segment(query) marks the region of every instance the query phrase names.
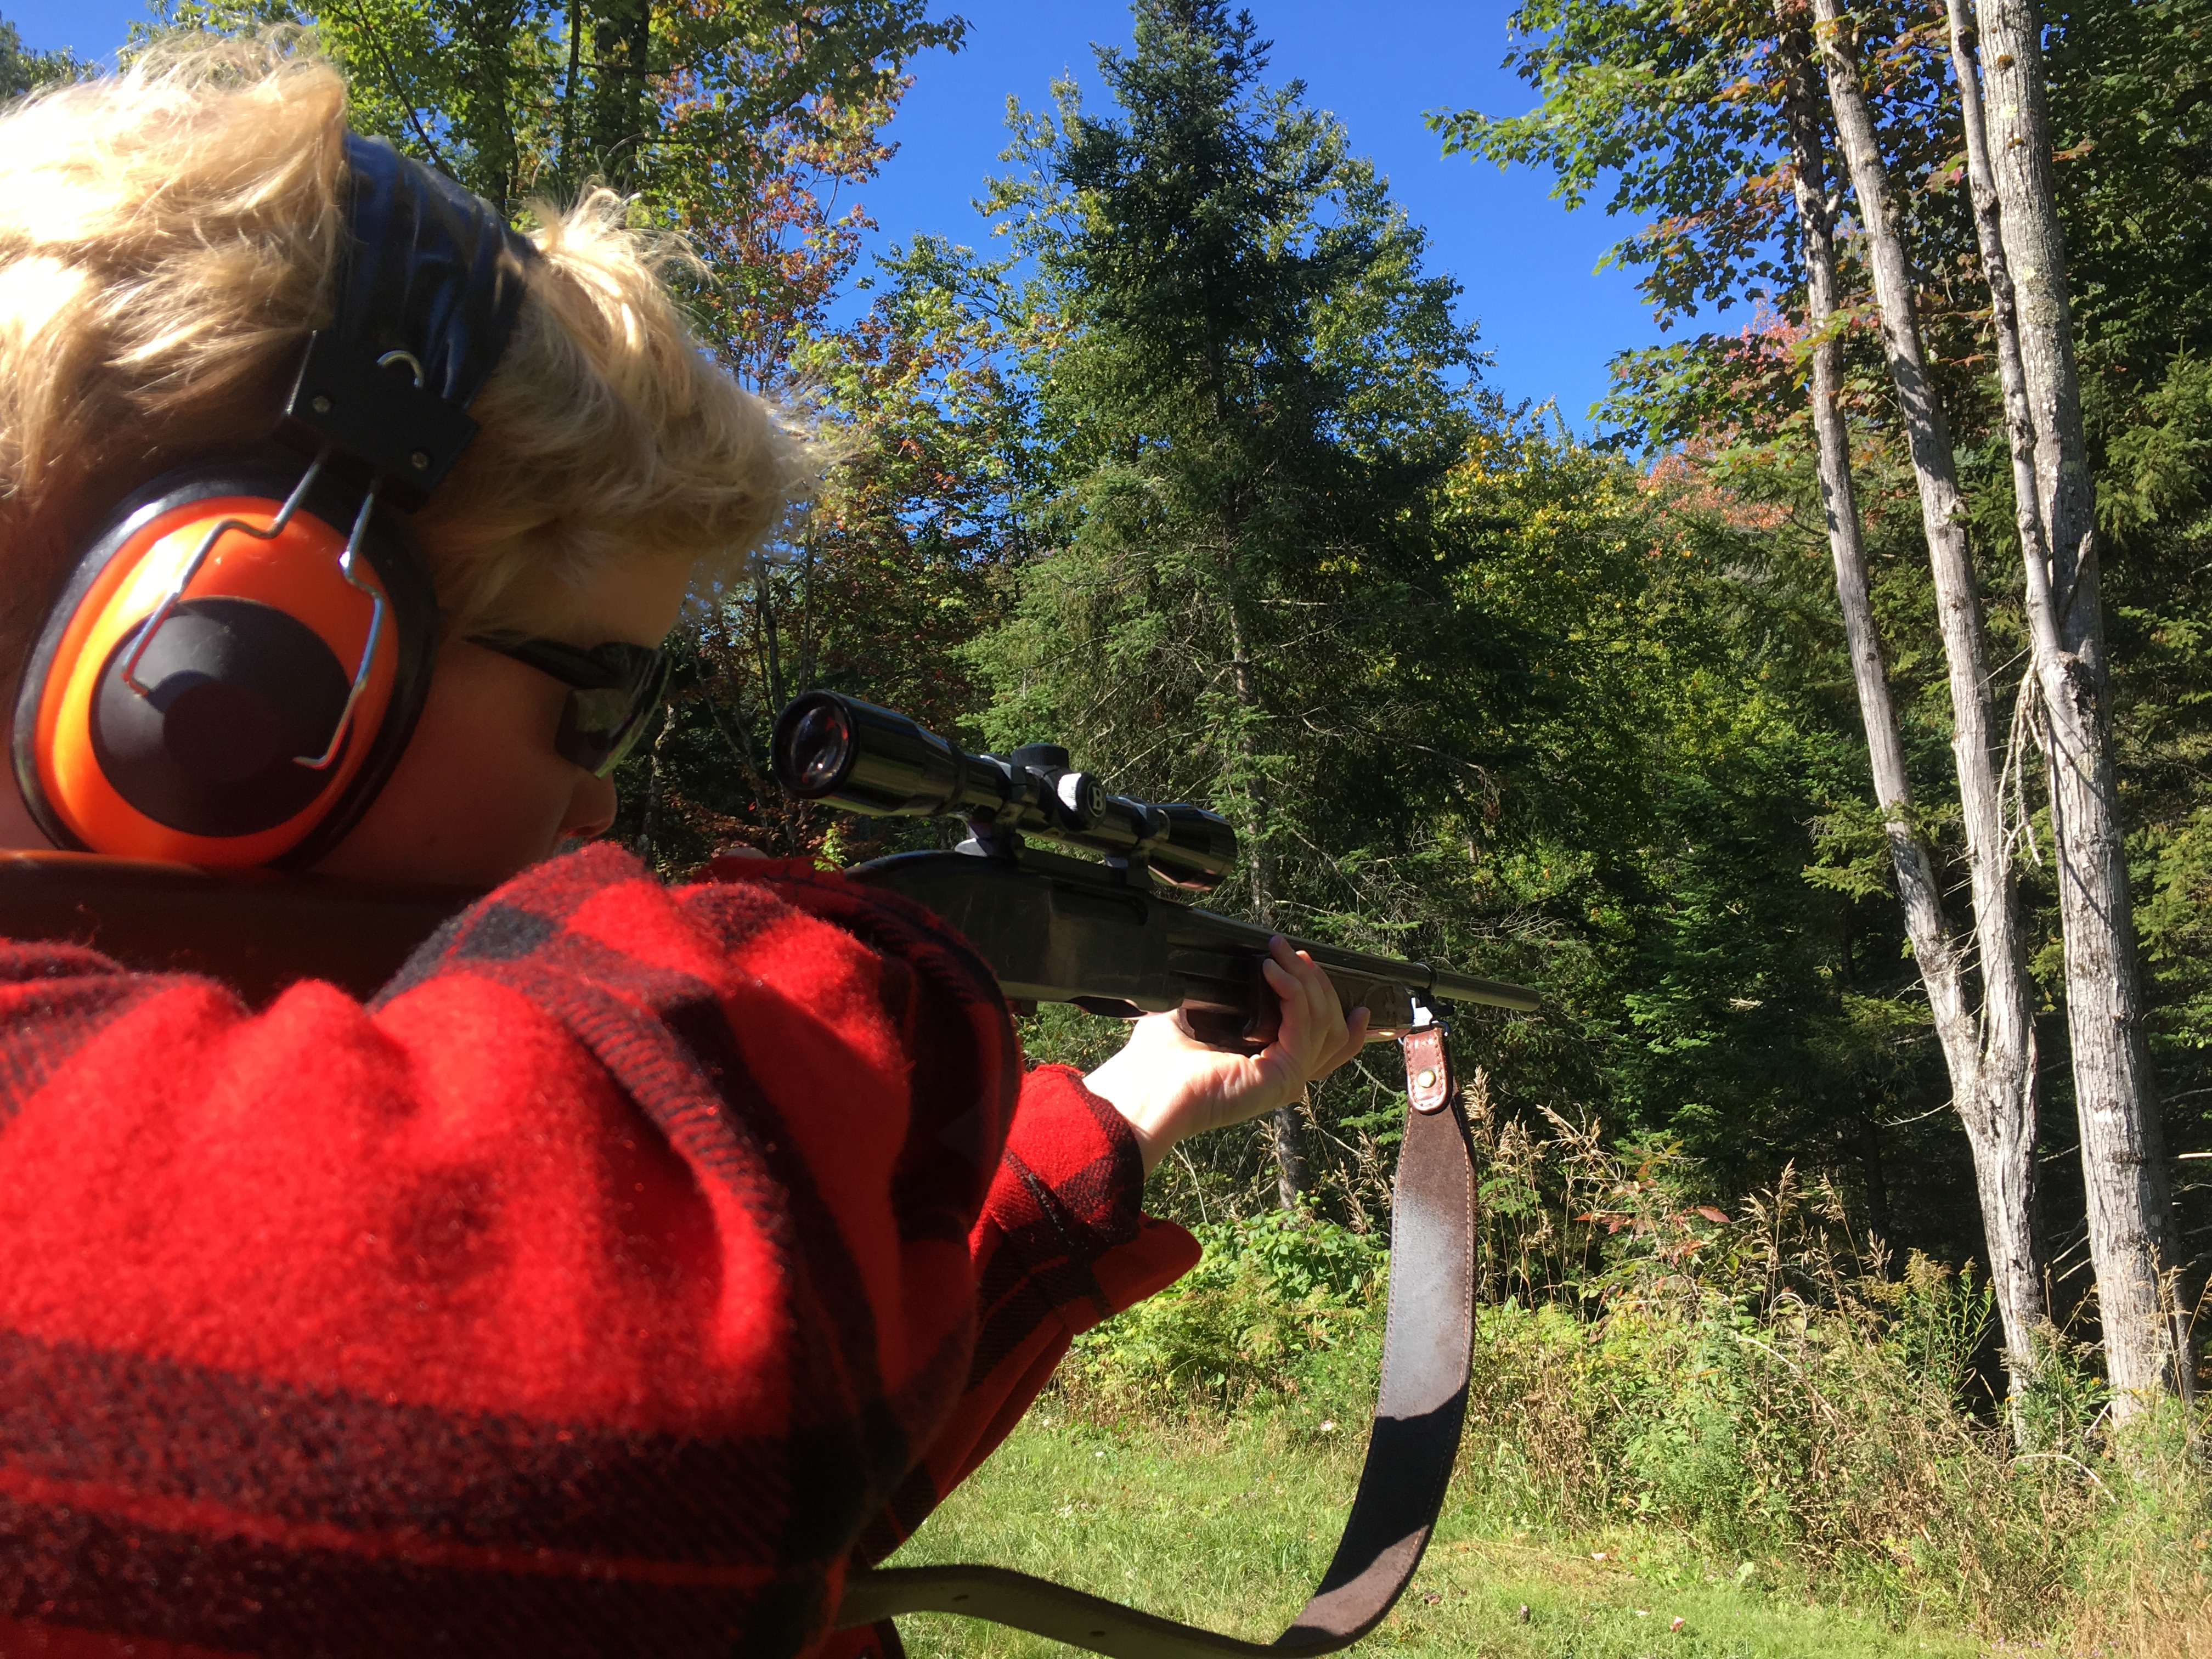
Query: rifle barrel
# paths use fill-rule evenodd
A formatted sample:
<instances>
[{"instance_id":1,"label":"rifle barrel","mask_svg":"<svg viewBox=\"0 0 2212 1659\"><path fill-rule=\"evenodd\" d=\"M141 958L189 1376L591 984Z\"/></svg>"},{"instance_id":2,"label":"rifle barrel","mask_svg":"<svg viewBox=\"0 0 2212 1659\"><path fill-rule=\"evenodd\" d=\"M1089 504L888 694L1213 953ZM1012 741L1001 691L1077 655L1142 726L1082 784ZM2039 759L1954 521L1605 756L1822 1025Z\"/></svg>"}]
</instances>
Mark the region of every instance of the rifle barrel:
<instances>
[{"instance_id":1,"label":"rifle barrel","mask_svg":"<svg viewBox=\"0 0 2212 1659\"><path fill-rule=\"evenodd\" d=\"M1529 988L1480 978L1425 963L1401 961L1310 941L1295 940L1320 965L1378 981L1401 983L1428 996L1444 1000L1496 1006L1522 1012L1534 1012L1540 1005L1540 995Z\"/></svg>"},{"instance_id":2,"label":"rifle barrel","mask_svg":"<svg viewBox=\"0 0 2212 1659\"><path fill-rule=\"evenodd\" d=\"M1535 1012L1540 1001L1537 993L1527 987L1460 974L1447 969L1431 969L1429 992L1437 997L1451 1001L1480 1004L1523 1012Z\"/></svg>"}]
</instances>

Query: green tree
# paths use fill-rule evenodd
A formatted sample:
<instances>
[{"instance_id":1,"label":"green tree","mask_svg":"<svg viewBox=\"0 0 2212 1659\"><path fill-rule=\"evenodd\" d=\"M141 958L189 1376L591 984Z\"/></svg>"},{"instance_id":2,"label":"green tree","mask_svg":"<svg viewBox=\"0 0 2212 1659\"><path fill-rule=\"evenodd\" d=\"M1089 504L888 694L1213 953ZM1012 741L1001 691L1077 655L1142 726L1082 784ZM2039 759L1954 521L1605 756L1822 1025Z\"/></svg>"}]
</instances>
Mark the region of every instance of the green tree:
<instances>
[{"instance_id":1,"label":"green tree","mask_svg":"<svg viewBox=\"0 0 2212 1659\"><path fill-rule=\"evenodd\" d=\"M82 79L94 72L92 68L65 49L50 52L26 51L16 26L0 16L0 102L10 101L41 87Z\"/></svg>"},{"instance_id":2,"label":"green tree","mask_svg":"<svg viewBox=\"0 0 2212 1659\"><path fill-rule=\"evenodd\" d=\"M1611 182L1610 208L1638 222L1612 257L1645 267L1644 288L1664 322L1689 322L1703 307L1750 302L1758 314L1748 330L1711 332L1620 361L1608 414L1647 444L1686 445L1693 462L1754 500L1803 501L1812 456L1802 368L1817 349L1841 348L1837 390L1865 509L1875 608L1899 700L1920 828L1947 859L1958 855L1954 798L1928 735L1948 725L1940 683L1927 672L1934 610L1925 581L1900 559L1901 422L1872 353L1865 228L1844 224L1841 306L1808 334L1803 277L1778 234L1790 203L1776 14L1720 0L1686 10L1601 0L1542 0L1516 15L1530 43L1513 60L1541 95L1528 114L1495 119L1470 112L1441 120L1449 143L1500 161L1551 167L1571 204ZM2207 796L2197 698L2203 636L2187 622L2203 507L2191 482L2198 436L2189 365L2202 356L2206 267L2197 252L2206 137L2202 117L2206 8L2199 3L2134 7L2094 0L2051 13L2049 85L2069 264L2084 271L2080 334L2094 468L2100 501L2139 465L2144 494L2174 492L2110 559L2122 750L2122 808L2134 839L2136 890L2151 880L2167 898L2146 908L2144 939L2154 976L2149 1013L2169 1095L2201 1068L2201 981L2190 961L2187 895L2204 890L2193 817ZM1873 122L1871 145L1890 178L1935 398L1950 421L1972 540L2010 551L2014 507L1983 281L1940 15L1870 4L1848 16ZM1984 582L1996 664L2027 643L2015 580ZM1855 814L1832 812L1819 866L1844 880L1866 832ZM2056 931L2048 874L2029 870L2030 941ZM2081 1212L2058 1131L2058 1238L2063 1252ZM2048 1017L2040 1022L2044 1053L2067 1054L2066 1032ZM2124 492L2102 510L2108 527L2130 513ZM2199 1106L2169 1115L2169 1127L2202 1121ZM2058 964L2047 948L2039 967L2050 988Z\"/></svg>"},{"instance_id":3,"label":"green tree","mask_svg":"<svg viewBox=\"0 0 2212 1659\"><path fill-rule=\"evenodd\" d=\"M914 57L934 46L957 46L965 24L929 19L927 0L157 0L161 25L239 32L287 21L314 25L319 42L346 67L356 124L390 137L504 209L515 211L532 195L566 203L595 181L638 197L649 212L700 237L752 215L758 195L799 163L831 177L849 161L836 153L879 127Z\"/></svg>"},{"instance_id":4,"label":"green tree","mask_svg":"<svg viewBox=\"0 0 2212 1659\"><path fill-rule=\"evenodd\" d=\"M866 856L934 837L935 827L903 821L846 819L787 799L768 775L768 743L777 712L799 690L823 686L892 705L948 733L969 726L985 695L961 662L963 647L998 611L991 578L1018 538L1010 509L1023 410L1000 365L1007 343L1000 324L963 306L956 288L960 262L942 245L926 242L891 265L872 309L848 328L816 334L799 349L796 368L815 385L825 434L841 455L783 549L721 596L689 641L668 726L654 751L637 757L625 782L623 832L672 872L694 866L722 842L739 840L779 855Z\"/></svg>"},{"instance_id":5,"label":"green tree","mask_svg":"<svg viewBox=\"0 0 2212 1659\"><path fill-rule=\"evenodd\" d=\"M1438 700L1476 694L1479 629L1452 605L1434 522L1437 487L1474 425L1474 337L1452 316L1455 284L1420 271L1424 241L1332 119L1305 107L1300 86L1265 87L1266 50L1249 17L1214 0L1139 0L1132 52L1100 48L1098 64L1119 110L1109 118L1086 113L1070 84L1056 86L1054 112L1024 118L1012 153L1030 173L996 183L990 202L1038 266L1041 293L1025 303L1065 319L1025 363L1037 405L1036 482L1025 510L1035 550L1021 568L1012 616L979 645L976 659L997 691L985 728L998 740L1053 732L1125 789L1212 803L1238 823L1245 855L1237 900L1267 924L1304 928L1370 909L1360 853L1409 823L1415 799L1477 787L1450 745L1413 738ZM1286 1110L1274 1125L1281 1200L1291 1204L1304 1182L1296 1122ZM1414 772L1433 775L1425 792L1407 789Z\"/></svg>"}]
</instances>

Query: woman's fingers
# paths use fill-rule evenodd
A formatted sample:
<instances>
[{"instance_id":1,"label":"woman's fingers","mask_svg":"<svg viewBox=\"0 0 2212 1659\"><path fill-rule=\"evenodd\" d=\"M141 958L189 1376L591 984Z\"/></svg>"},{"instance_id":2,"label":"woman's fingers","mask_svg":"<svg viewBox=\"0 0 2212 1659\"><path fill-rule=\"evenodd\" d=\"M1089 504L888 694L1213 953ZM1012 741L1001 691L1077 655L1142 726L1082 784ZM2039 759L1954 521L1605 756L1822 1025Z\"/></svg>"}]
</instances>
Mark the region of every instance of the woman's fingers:
<instances>
[{"instance_id":1,"label":"woman's fingers","mask_svg":"<svg viewBox=\"0 0 2212 1659\"><path fill-rule=\"evenodd\" d=\"M1371 1017L1368 1008L1362 1006L1354 1010L1346 1024L1346 1037L1316 1074L1316 1078L1328 1075L1355 1056L1368 1039L1367 1034Z\"/></svg>"},{"instance_id":2,"label":"woman's fingers","mask_svg":"<svg viewBox=\"0 0 2212 1659\"><path fill-rule=\"evenodd\" d=\"M1285 1063L1296 1073L1295 1087L1333 1071L1341 1062L1348 1026L1335 988L1326 970L1307 953L1295 950L1284 937L1271 939L1268 956L1262 963L1263 975L1281 1001L1281 1024L1277 1041Z\"/></svg>"}]
</instances>

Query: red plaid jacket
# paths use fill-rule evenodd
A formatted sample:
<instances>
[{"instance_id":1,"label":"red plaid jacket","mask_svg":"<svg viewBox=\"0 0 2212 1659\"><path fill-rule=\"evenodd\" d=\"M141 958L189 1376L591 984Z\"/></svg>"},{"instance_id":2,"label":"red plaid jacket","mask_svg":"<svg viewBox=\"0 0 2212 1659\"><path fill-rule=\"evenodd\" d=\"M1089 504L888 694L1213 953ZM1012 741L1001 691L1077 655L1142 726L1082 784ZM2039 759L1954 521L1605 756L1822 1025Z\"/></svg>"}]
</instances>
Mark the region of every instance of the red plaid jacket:
<instances>
[{"instance_id":1,"label":"red plaid jacket","mask_svg":"<svg viewBox=\"0 0 2212 1659\"><path fill-rule=\"evenodd\" d=\"M1188 1234L1139 1214L1139 1158L1122 1121L1064 1067L1029 1073L988 970L921 912L828 874L751 861L711 884L667 890L620 851L596 848L529 872L456 920L368 1007L320 982L298 984L258 1015L207 979L128 974L81 948L0 943L0 1655L187 1659L216 1654L547 1659L866 1652L871 1633L826 1634L847 1565L885 1554L1009 1430L1076 1332L1172 1280L1196 1254Z\"/></svg>"}]
</instances>

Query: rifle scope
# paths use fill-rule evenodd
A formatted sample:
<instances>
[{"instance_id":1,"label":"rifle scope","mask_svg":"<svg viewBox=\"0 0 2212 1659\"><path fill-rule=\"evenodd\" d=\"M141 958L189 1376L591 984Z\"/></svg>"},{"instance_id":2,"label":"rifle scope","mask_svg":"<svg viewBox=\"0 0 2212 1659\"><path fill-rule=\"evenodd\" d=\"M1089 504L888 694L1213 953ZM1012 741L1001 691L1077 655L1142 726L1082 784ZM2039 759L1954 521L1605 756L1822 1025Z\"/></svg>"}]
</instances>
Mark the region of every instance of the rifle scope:
<instances>
[{"instance_id":1,"label":"rifle scope","mask_svg":"<svg viewBox=\"0 0 2212 1659\"><path fill-rule=\"evenodd\" d=\"M793 795L871 816L958 816L967 819L984 845L1009 834L1035 836L1144 864L1178 887L1212 891L1234 866L1237 851L1235 829L1219 816L1188 804L1156 805L1108 794L1095 775L1071 769L1066 749L1045 743L1024 745L1006 757L967 754L901 714L834 693L815 690L793 700L778 719L770 748L779 782Z\"/></svg>"}]
</instances>

